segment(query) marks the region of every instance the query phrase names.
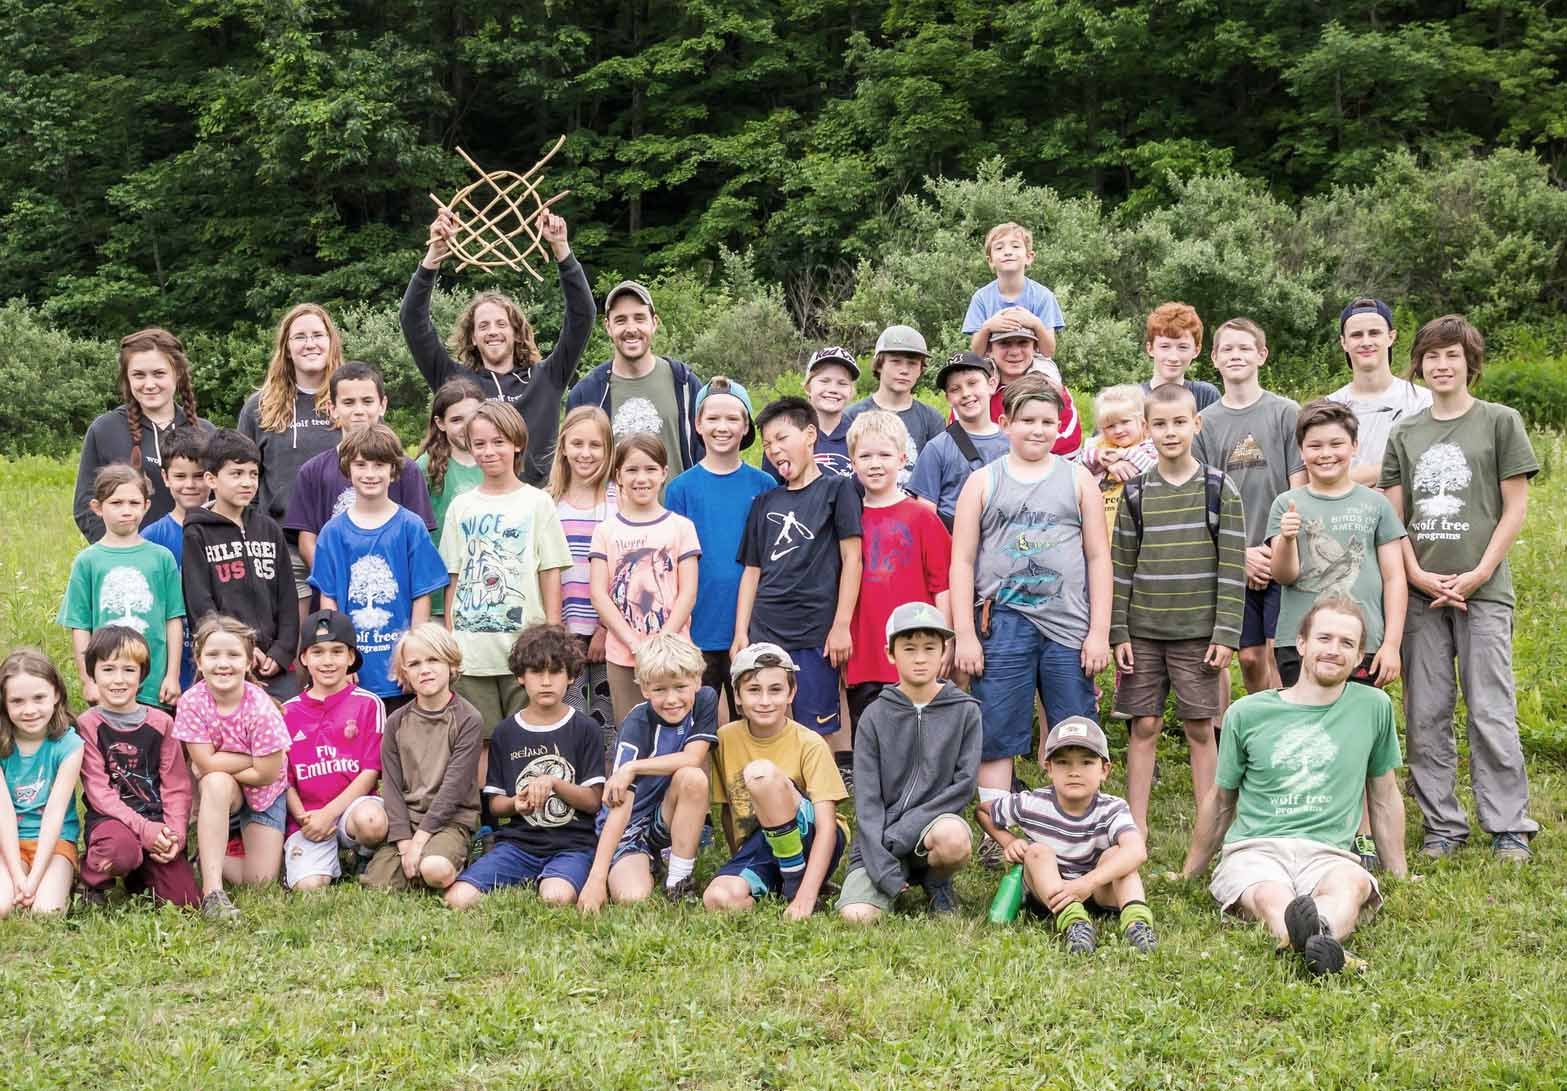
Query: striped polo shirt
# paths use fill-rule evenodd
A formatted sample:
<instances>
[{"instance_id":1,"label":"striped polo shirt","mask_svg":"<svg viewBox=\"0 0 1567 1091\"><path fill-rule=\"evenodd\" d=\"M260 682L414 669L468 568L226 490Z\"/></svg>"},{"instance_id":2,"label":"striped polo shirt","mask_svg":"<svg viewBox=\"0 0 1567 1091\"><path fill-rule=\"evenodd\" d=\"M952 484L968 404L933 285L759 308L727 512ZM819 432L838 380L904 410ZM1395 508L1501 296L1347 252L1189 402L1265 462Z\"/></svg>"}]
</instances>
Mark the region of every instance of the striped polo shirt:
<instances>
[{"instance_id":1,"label":"striped polo shirt","mask_svg":"<svg viewBox=\"0 0 1567 1091\"><path fill-rule=\"evenodd\" d=\"M1061 809L1052 786L1000 797L991 803L992 820L1001 828L1019 827L1029 841L1048 845L1054 853L1061 876L1065 879L1078 878L1093 870L1103 852L1114 845L1123 833L1137 829L1126 802L1119 797L1097 792L1083 815L1071 815Z\"/></svg>"}]
</instances>

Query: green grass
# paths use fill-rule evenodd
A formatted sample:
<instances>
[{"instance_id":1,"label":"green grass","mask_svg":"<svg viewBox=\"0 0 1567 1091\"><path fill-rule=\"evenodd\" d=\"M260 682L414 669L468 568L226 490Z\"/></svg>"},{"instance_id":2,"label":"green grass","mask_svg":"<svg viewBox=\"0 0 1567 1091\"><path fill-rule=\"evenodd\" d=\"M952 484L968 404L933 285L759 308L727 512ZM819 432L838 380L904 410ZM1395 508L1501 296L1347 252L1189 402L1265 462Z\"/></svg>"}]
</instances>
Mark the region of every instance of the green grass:
<instances>
[{"instance_id":1,"label":"green grass","mask_svg":"<svg viewBox=\"0 0 1567 1091\"><path fill-rule=\"evenodd\" d=\"M1543 826L1531 868L1501 867L1479 846L1407 883L1389 884L1384 911L1351 942L1367 971L1325 984L1304 981L1255 928L1220 924L1205 891L1158 878L1180 864L1193 812L1180 743L1166 739L1154 799L1150 897L1163 942L1156 956L1141 960L1113 941L1088 960L1069 960L1036 924L994 929L982 917L996 878L973 867L960 877L964 919L937 923L912 914L860 932L826 917L790 926L776 908L725 920L659 904L608 911L597 921L545 910L527 894L500 894L460 919L425 897L385 897L344 885L313 898L240 893L243 923L227 930L175 911L122 908L58 921L0 921L0 1033L5 1088L85 1087L298 1088L726 1088L1561 1087L1567 1080L1567 838L1560 833L1567 800L1567 649L1558 572L1567 547L1567 478L1561 440L1541 437L1536 446L1553 471L1535 486L1530 521L1515 557L1521 598L1516 657L1536 817ZM52 620L78 540L68 512L72 466L30 459L0 465L0 647L40 642L64 665L68 644ZM708 854L698 870L704 880L718 861Z\"/></svg>"}]
</instances>

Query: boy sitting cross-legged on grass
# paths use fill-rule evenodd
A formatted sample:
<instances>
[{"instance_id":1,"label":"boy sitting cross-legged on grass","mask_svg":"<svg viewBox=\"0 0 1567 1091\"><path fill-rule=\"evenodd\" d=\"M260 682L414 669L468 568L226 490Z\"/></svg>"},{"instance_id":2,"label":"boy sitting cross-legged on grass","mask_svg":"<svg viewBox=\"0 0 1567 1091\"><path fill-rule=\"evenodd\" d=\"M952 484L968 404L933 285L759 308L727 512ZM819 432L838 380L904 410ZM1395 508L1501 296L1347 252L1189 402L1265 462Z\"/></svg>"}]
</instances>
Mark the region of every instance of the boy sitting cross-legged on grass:
<instances>
[{"instance_id":1,"label":"boy sitting cross-legged on grass","mask_svg":"<svg viewBox=\"0 0 1567 1091\"><path fill-rule=\"evenodd\" d=\"M577 639L558 624L535 624L520 632L509 657L510 668L527 694L528 703L521 711L497 724L490 739L485 793L496 819L511 818L496 829L496 846L463 871L444 897L452 909L469 909L497 888L536 882L541 901L562 906L575 903L593 864L595 818L602 800L605 783L603 741L598 723L564 703L571 682L580 674L585 655Z\"/></svg>"},{"instance_id":2,"label":"boy sitting cross-legged on grass","mask_svg":"<svg viewBox=\"0 0 1567 1091\"><path fill-rule=\"evenodd\" d=\"M704 891L704 903L709 910L750 910L763 895L779 894L789 901L786 916L799 921L812 915L823 884L837 865L847 843L848 831L836 808L848 796L830 752L822 738L789 717L797 667L785 650L771 643L756 643L738 651L731 668L742 719L721 727L713 758L711 784L713 802L722 806L724 833L733 853ZM818 835L831 828L832 838Z\"/></svg>"},{"instance_id":3,"label":"boy sitting cross-legged on grass","mask_svg":"<svg viewBox=\"0 0 1567 1091\"><path fill-rule=\"evenodd\" d=\"M1089 910L1119 912L1119 925L1127 943L1146 955L1155 949L1157 941L1138 870L1147 858L1146 844L1124 800L1099 791L1111 768L1107 740L1098 725L1085 717L1068 717L1052 727L1044 745L1045 763L1051 786L981 802L977 816L983 829L1003 846L1007 861L1023 864L1026 887L1033 901L1054 915L1056 928L1072 953L1092 953L1098 942ZM1023 830L1027 838L1014 837L1007 829L1015 825Z\"/></svg>"},{"instance_id":4,"label":"boy sitting cross-legged on grass","mask_svg":"<svg viewBox=\"0 0 1567 1091\"><path fill-rule=\"evenodd\" d=\"M387 815L387 842L378 849L360 879L365 885L382 890L407 890L419 886L442 891L452 884L466 860L479 815L478 761L483 742L483 725L475 707L452 691L463 657L454 635L439 623L427 622L410 629L395 646L392 659L397 680L415 695L413 700L387 717L381 752L383 802Z\"/></svg>"},{"instance_id":5,"label":"boy sitting cross-legged on grass","mask_svg":"<svg viewBox=\"0 0 1567 1091\"><path fill-rule=\"evenodd\" d=\"M961 814L975 794L982 739L979 702L941 677L941 666L953 632L943 613L928 602L909 602L894 609L885 625L887 657L897 668L898 684L885 688L860 719L855 738L855 800L858 829L838 909L845 920L862 924L876 921L911 882L918 882L926 891L932 913L954 913L959 908L950 877L968 861L973 847L971 831Z\"/></svg>"},{"instance_id":6,"label":"boy sitting cross-legged on grass","mask_svg":"<svg viewBox=\"0 0 1567 1091\"><path fill-rule=\"evenodd\" d=\"M598 842L591 869L578 898L578 909L595 913L609 897L619 904L641 901L652 892L654 873L664 849L671 850L664 892L671 901L692 898L697 894L692 876L708 804L707 758L710 747L717 742L717 695L702 683L704 655L686 637L660 633L645 641L636 653L637 679L645 698L622 723L614 754L614 769L606 784L597 822Z\"/></svg>"}]
</instances>

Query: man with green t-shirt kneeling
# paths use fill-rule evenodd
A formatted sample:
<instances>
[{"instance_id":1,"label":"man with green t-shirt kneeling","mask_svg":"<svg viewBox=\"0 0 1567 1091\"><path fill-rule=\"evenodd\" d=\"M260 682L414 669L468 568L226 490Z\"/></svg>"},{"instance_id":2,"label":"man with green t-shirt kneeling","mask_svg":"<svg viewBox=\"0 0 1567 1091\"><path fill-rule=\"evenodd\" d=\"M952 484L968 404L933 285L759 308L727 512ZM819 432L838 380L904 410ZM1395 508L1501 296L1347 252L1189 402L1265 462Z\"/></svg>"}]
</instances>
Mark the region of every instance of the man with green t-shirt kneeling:
<instances>
[{"instance_id":1,"label":"man with green t-shirt kneeling","mask_svg":"<svg viewBox=\"0 0 1567 1091\"><path fill-rule=\"evenodd\" d=\"M1217 851L1221 857L1209 886L1222 911L1235 911L1264 923L1281 944L1298 953L1312 975L1338 973L1346 964L1342 941L1353 931L1363 910L1372 911L1382 902L1378 884L1350 849L1360 817L1362 793L1369 802L1372 836L1387 872L1402 879L1407 873L1404 845L1404 807L1395 773L1401 761L1391 702L1380 689L1346 685L1361 658L1366 619L1358 605L1342 596L1323 596L1303 616L1297 639L1302 671L1294 686L1247 696L1230 707L1223 721L1215 789L1199 802L1197 820L1183 875L1189 879L1204 872Z\"/></svg>"}]
</instances>

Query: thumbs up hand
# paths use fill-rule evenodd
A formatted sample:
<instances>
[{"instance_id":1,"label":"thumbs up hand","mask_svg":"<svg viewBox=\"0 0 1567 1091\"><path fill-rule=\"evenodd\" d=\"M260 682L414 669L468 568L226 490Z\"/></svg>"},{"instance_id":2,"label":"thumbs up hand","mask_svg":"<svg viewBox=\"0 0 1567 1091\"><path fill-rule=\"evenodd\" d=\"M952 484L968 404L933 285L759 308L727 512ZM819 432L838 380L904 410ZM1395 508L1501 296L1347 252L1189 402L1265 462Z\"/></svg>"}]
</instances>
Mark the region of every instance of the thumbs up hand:
<instances>
[{"instance_id":1,"label":"thumbs up hand","mask_svg":"<svg viewBox=\"0 0 1567 1091\"><path fill-rule=\"evenodd\" d=\"M1279 536L1288 541L1293 541L1298 536L1301 526L1301 517L1297 511L1295 502L1289 501L1286 512L1281 516L1279 527Z\"/></svg>"}]
</instances>

